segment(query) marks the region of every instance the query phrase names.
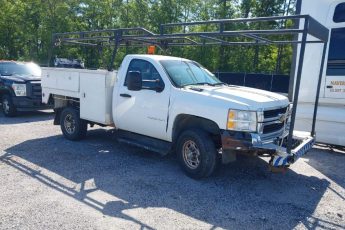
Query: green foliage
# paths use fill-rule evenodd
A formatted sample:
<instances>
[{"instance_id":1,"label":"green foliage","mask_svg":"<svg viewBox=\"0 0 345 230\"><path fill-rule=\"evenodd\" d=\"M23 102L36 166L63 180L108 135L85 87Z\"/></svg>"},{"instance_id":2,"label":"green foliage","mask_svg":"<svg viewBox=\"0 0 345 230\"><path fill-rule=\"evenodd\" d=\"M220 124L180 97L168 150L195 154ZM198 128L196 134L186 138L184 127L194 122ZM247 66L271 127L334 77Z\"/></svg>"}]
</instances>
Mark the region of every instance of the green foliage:
<instances>
[{"instance_id":1,"label":"green foliage","mask_svg":"<svg viewBox=\"0 0 345 230\"><path fill-rule=\"evenodd\" d=\"M32 60L44 65L48 65L48 57L53 54L58 56L83 59L88 67L107 67L112 52L110 48L90 48L71 46L63 46L55 49L52 54L52 34L58 32L66 32L142 26L157 33L159 32L159 25L164 23L209 20L224 18L255 17L278 15L285 15L293 13L295 0L169 0L0 0L0 59L9 59ZM250 72L266 72L289 73L292 51L292 46L251 46L232 46L210 47L178 47L169 49L166 53L158 50L158 54L167 54L189 58L197 61L213 71ZM226 30L292 27L292 21L282 23L263 23L227 25ZM133 48L129 47L120 49L115 61L118 66L124 56L128 53L146 53L146 48ZM193 31L209 31L218 29L213 25L187 28ZM252 39L244 37L237 38L223 38L229 41L252 41ZM174 28L178 30L182 28Z\"/></svg>"}]
</instances>

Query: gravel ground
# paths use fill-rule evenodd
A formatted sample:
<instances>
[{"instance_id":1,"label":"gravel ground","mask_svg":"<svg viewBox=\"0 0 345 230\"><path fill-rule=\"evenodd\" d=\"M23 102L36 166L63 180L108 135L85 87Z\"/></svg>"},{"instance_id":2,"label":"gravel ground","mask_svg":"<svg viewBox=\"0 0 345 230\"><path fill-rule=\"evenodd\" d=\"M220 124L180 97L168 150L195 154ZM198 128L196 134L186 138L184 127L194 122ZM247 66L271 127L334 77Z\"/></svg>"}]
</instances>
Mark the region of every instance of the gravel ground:
<instances>
[{"instance_id":1,"label":"gravel ground","mask_svg":"<svg viewBox=\"0 0 345 230\"><path fill-rule=\"evenodd\" d=\"M69 142L62 137L59 127L52 125L53 114L45 112L23 113L18 117L10 119L6 118L0 113L0 229L186 229L316 229L345 229L345 153L324 147L315 148L306 156L293 165L289 171L284 174L273 174L268 171L265 159L244 157L240 157L236 163L221 167L215 175L204 180L196 181L185 176L179 168L175 156L162 157L150 152L116 142L114 130L94 128L89 131L86 139L79 142Z\"/></svg>"}]
</instances>

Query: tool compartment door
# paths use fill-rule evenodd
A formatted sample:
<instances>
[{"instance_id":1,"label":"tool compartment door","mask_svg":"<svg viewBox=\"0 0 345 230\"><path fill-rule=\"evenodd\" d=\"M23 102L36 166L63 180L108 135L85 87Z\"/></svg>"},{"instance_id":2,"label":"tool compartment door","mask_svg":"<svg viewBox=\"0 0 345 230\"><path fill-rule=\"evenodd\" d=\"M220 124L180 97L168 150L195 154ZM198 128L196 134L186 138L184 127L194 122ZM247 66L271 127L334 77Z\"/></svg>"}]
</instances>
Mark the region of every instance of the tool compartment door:
<instances>
[{"instance_id":1,"label":"tool compartment door","mask_svg":"<svg viewBox=\"0 0 345 230\"><path fill-rule=\"evenodd\" d=\"M106 92L106 77L104 74L96 73L80 73L80 117L85 120L92 121L98 123L105 124L107 123L106 118L106 102L105 98Z\"/></svg>"},{"instance_id":2,"label":"tool compartment door","mask_svg":"<svg viewBox=\"0 0 345 230\"><path fill-rule=\"evenodd\" d=\"M80 73L75 70L67 69L60 68L62 69L50 68L44 68L42 72L42 87L47 88L53 89L60 90L75 92L79 92L79 74Z\"/></svg>"}]
</instances>

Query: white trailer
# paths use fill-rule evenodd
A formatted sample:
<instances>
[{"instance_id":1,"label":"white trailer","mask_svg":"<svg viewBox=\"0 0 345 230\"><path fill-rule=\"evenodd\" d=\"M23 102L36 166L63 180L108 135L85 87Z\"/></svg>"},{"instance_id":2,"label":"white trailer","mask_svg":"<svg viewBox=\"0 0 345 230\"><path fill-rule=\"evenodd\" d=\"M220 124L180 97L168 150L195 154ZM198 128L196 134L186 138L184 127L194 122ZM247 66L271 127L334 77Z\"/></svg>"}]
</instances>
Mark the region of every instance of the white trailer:
<instances>
[{"instance_id":1,"label":"white trailer","mask_svg":"<svg viewBox=\"0 0 345 230\"><path fill-rule=\"evenodd\" d=\"M302 0L300 3L300 13L310 15L329 29L330 33L325 59L324 67L320 91L319 104L316 126L316 138L318 142L336 145L345 146L345 136L344 132L345 128L345 0ZM299 99L299 104L297 112L296 127L300 130L308 130L312 122L314 107L315 89L317 88L319 73L319 68L322 60L323 44L309 44L306 48L302 73L301 84ZM297 54L300 52L298 48Z\"/></svg>"}]
</instances>

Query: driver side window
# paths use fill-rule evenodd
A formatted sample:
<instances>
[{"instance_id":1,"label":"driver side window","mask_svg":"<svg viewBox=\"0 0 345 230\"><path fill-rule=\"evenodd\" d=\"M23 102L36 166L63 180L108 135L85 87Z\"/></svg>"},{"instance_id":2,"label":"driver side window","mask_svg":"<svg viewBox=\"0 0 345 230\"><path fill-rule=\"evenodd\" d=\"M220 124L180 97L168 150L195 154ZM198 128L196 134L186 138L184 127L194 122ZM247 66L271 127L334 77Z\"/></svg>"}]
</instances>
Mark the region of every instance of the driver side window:
<instances>
[{"instance_id":1,"label":"driver side window","mask_svg":"<svg viewBox=\"0 0 345 230\"><path fill-rule=\"evenodd\" d=\"M158 80L162 83L164 82L156 69L150 62L143 60L137 59L133 59L130 63L127 72L126 76L125 85L126 87L127 83L128 73L131 71L137 71L141 73L143 82L142 84L143 88L149 89L152 88L156 87L157 83L156 80Z\"/></svg>"}]
</instances>

